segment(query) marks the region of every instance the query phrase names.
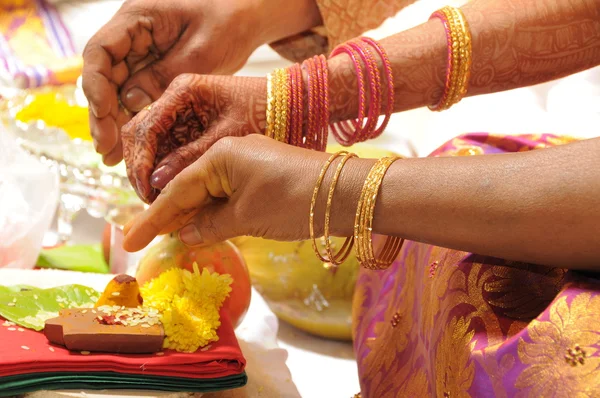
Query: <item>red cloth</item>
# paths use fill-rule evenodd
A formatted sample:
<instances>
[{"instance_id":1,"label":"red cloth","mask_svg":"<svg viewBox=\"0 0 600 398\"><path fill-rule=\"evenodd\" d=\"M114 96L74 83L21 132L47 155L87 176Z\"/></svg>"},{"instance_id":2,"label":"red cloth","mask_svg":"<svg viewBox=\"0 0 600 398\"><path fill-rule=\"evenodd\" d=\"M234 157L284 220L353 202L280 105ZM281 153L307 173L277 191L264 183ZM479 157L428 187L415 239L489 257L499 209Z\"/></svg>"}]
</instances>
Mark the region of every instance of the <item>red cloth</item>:
<instances>
[{"instance_id":1,"label":"red cloth","mask_svg":"<svg viewBox=\"0 0 600 398\"><path fill-rule=\"evenodd\" d=\"M106 372L205 379L237 375L244 371L246 363L228 316L222 311L221 316L221 326L218 331L219 341L211 343L208 350L191 353L180 353L166 349L163 357L154 354L136 355L107 354L93 353L86 355L76 352L71 352L63 348L51 345L42 332L37 332L29 329L10 331L8 327L2 326L4 320L0 317L0 377L23 374L43 372Z\"/></svg>"}]
</instances>

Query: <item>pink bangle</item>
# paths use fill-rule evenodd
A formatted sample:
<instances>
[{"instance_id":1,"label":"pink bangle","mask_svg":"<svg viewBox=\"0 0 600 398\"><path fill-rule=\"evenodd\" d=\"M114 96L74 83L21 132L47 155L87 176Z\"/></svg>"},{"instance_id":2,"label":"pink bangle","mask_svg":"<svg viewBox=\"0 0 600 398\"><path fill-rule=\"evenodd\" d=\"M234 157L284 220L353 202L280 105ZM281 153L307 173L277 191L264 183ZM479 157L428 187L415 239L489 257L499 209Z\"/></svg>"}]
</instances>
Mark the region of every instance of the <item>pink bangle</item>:
<instances>
[{"instance_id":1,"label":"pink bangle","mask_svg":"<svg viewBox=\"0 0 600 398\"><path fill-rule=\"evenodd\" d=\"M367 124L359 137L360 142L365 141L370 138L376 128L381 110L381 90L380 73L376 62L368 47L362 43L359 44L354 42L350 42L349 45L353 47L360 55L362 60L366 66L368 77L370 92L370 96L368 118Z\"/></svg>"},{"instance_id":2,"label":"pink bangle","mask_svg":"<svg viewBox=\"0 0 600 398\"><path fill-rule=\"evenodd\" d=\"M344 121L332 124L332 132L339 143L345 146L349 146L357 142L363 128L365 116L365 109L366 95L363 78L363 71L361 63L352 47L346 44L342 44L333 50L331 57L344 53L346 53L352 59L357 78L358 98L358 120L352 120L352 124L354 125L354 132L350 131L350 127L347 121Z\"/></svg>"},{"instance_id":3,"label":"pink bangle","mask_svg":"<svg viewBox=\"0 0 600 398\"><path fill-rule=\"evenodd\" d=\"M393 112L395 100L395 90L391 63L387 54L380 44L376 41L368 37L362 37L359 39L375 48L381 59L382 59L387 82L387 105L384 119L379 129L374 132L372 138L375 138L381 135L387 126Z\"/></svg>"},{"instance_id":4,"label":"pink bangle","mask_svg":"<svg viewBox=\"0 0 600 398\"><path fill-rule=\"evenodd\" d=\"M313 63L311 59L307 59L302 64L302 68L306 70L307 74L307 120L306 127L304 132L306 148L313 148L314 142L314 135L316 111L315 106L316 77Z\"/></svg>"},{"instance_id":5,"label":"pink bangle","mask_svg":"<svg viewBox=\"0 0 600 398\"><path fill-rule=\"evenodd\" d=\"M322 55L319 55L317 59L317 72L319 77L320 89L319 95L320 101L320 109L321 113L320 117L319 134L319 145L316 149L324 152L326 149L328 139L329 103L329 99L328 66L326 58Z\"/></svg>"},{"instance_id":6,"label":"pink bangle","mask_svg":"<svg viewBox=\"0 0 600 398\"><path fill-rule=\"evenodd\" d=\"M291 115L289 135L289 144L296 146L302 146L302 124L303 112L302 83L302 78L299 64L295 64L289 67L290 87L290 92L289 99L290 97L289 114Z\"/></svg>"},{"instance_id":7,"label":"pink bangle","mask_svg":"<svg viewBox=\"0 0 600 398\"><path fill-rule=\"evenodd\" d=\"M357 40L340 45L332 52L331 57L343 53L348 54L353 62L354 68L357 75L357 85L359 93L358 108L358 119L351 122L338 122L331 125L332 131L337 141L346 146L379 136L386 128L393 112L394 102L394 93L393 74L389 58L380 44L370 38L362 37ZM379 67L370 48L373 47L381 59L386 80L387 96L387 102L384 119L381 125L377 127L382 105L382 95L383 91ZM369 92L369 101L366 105L366 91L364 79L368 82ZM367 112L367 120L365 124L365 112ZM350 124L354 126L353 130Z\"/></svg>"}]
</instances>

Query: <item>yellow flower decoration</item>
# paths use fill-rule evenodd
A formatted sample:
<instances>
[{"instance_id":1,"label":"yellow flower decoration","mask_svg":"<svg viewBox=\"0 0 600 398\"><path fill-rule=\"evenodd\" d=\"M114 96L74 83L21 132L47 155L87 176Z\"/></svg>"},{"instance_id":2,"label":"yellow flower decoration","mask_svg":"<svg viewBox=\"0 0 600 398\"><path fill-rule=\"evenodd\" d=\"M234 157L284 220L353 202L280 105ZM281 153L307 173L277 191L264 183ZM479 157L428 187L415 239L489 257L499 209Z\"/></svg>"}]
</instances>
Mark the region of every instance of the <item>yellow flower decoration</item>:
<instances>
[{"instance_id":1,"label":"yellow flower decoration","mask_svg":"<svg viewBox=\"0 0 600 398\"><path fill-rule=\"evenodd\" d=\"M176 297L180 297L184 295L185 286L183 283L183 269L175 268L171 268L143 285L140 289L140 291L144 300L144 306L151 307L163 312L170 308Z\"/></svg>"},{"instance_id":2,"label":"yellow flower decoration","mask_svg":"<svg viewBox=\"0 0 600 398\"><path fill-rule=\"evenodd\" d=\"M172 349L181 352L194 352L210 343L218 340L217 330L221 325L219 312L225 300L231 291L232 278L229 274L220 275L216 273L210 273L206 268L199 272L197 264L194 264L194 273L178 268L173 268L164 272L158 277L148 282L140 289L144 300L144 306L157 309L160 313L160 319L165 332L164 348Z\"/></svg>"}]
</instances>

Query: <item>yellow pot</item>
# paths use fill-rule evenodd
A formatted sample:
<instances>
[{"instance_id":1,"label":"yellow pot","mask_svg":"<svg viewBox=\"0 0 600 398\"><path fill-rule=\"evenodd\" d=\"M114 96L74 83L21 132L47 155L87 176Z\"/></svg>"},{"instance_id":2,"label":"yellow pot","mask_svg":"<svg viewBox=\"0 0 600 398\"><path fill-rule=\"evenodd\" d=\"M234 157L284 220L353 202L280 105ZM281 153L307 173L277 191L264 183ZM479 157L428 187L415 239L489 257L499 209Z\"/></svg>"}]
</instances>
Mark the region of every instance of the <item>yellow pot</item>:
<instances>
[{"instance_id":1,"label":"yellow pot","mask_svg":"<svg viewBox=\"0 0 600 398\"><path fill-rule=\"evenodd\" d=\"M310 241L294 242L281 242L249 237L242 237L232 240L244 257L249 270L253 285L266 301L273 312L281 319L302 330L322 337L341 340L351 340L351 313L352 299L359 268L354 252L341 266L334 267L329 264L323 264L315 255ZM363 158L376 158L395 155L372 146L358 145L348 149ZM333 238L333 245L338 248L343 244L344 238ZM341 150L342 146L330 146L327 152L335 152Z\"/></svg>"}]
</instances>

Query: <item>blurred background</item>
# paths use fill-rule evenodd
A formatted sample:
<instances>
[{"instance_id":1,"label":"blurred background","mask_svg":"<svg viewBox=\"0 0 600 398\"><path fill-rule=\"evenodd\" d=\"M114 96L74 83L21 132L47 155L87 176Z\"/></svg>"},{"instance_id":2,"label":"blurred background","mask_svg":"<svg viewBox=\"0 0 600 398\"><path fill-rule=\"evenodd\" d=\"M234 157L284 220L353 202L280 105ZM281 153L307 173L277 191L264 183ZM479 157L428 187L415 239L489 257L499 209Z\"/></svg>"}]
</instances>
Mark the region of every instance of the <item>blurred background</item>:
<instances>
[{"instance_id":1,"label":"blurred background","mask_svg":"<svg viewBox=\"0 0 600 398\"><path fill-rule=\"evenodd\" d=\"M122 0L0 0L0 268L52 268L92 273L127 272L135 276L140 260L149 253L125 254L120 247L122 224L144 207L128 185L123 164L113 168L104 167L92 147L87 126L87 103L80 88L81 54L88 40L121 6ZM276 327L277 344L288 351L287 364L302 396L315 396L315 387L332 379L331 369L346 382L336 386L336 396L352 396L359 388L350 340L351 302L358 266L354 257L338 268L317 262L307 242L285 244L245 238L232 241L236 253L247 265L254 295L262 297L238 329L239 336L256 336L256 331L243 334L259 322L268 323L274 313L282 322ZM466 99L448 111L440 113L419 109L394 115L385 133L378 139L356 149L360 156L378 157L387 151L412 156L425 156L449 139L466 132L484 132L508 134L551 133L587 138L600 136L600 67L573 76L538 86ZM464 1L421 0L406 8L379 28L365 34L377 39L410 28L425 21L433 11L445 5L460 6ZM266 45L256 51L237 75L264 76L275 68L289 64ZM154 247L176 247L157 241Z\"/></svg>"}]
</instances>

